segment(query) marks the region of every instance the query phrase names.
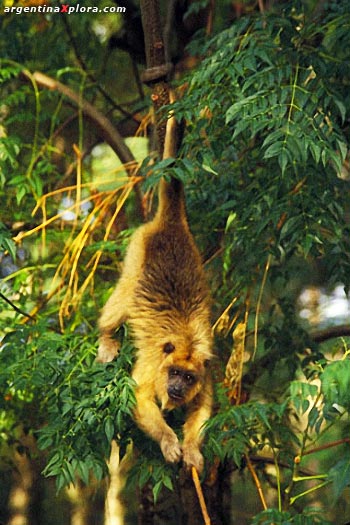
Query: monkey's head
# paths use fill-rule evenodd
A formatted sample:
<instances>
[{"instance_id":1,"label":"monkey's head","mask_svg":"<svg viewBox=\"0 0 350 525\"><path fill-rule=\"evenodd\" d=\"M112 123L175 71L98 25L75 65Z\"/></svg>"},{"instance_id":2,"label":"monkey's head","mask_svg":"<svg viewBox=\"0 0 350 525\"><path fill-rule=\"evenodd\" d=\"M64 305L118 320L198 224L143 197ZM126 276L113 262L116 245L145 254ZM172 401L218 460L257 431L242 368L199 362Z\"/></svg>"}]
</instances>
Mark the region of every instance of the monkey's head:
<instances>
[{"instance_id":1,"label":"monkey's head","mask_svg":"<svg viewBox=\"0 0 350 525\"><path fill-rule=\"evenodd\" d=\"M168 383L167 392L169 397L172 402L176 404L180 404L185 403L187 398L192 397L191 391L192 393L194 389L193 387L198 383L198 380L195 373L179 367L171 367L168 371Z\"/></svg>"},{"instance_id":2,"label":"monkey's head","mask_svg":"<svg viewBox=\"0 0 350 525\"><path fill-rule=\"evenodd\" d=\"M191 353L183 348L178 348L172 343L168 342L163 345L163 359L156 382L156 392L163 409L172 409L191 402L197 396L201 389L205 380L206 371L209 360L206 355L194 349Z\"/></svg>"}]
</instances>

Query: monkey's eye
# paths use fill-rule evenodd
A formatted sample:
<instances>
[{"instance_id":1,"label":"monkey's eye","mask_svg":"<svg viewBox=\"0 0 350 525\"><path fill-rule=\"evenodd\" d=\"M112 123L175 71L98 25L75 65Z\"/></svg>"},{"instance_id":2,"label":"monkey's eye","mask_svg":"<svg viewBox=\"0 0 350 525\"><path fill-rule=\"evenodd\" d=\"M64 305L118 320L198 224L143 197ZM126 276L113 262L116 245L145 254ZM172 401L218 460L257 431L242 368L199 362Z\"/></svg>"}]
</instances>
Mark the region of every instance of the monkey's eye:
<instances>
[{"instance_id":1,"label":"monkey's eye","mask_svg":"<svg viewBox=\"0 0 350 525\"><path fill-rule=\"evenodd\" d=\"M191 385L192 384L195 382L195 376L194 376L191 374L186 374L185 373L184 378L187 384Z\"/></svg>"},{"instance_id":2,"label":"monkey's eye","mask_svg":"<svg viewBox=\"0 0 350 525\"><path fill-rule=\"evenodd\" d=\"M175 349L175 347L172 343L168 342L169 343L165 343L163 347L163 352L167 354L171 354Z\"/></svg>"}]
</instances>

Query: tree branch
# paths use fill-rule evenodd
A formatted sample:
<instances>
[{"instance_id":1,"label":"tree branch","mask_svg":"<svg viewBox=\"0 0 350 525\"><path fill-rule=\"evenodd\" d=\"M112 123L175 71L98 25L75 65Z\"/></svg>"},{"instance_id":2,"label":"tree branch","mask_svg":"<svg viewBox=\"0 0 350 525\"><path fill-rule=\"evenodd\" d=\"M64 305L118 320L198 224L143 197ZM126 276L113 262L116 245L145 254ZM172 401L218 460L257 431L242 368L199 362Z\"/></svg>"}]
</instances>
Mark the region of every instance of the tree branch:
<instances>
[{"instance_id":1,"label":"tree branch","mask_svg":"<svg viewBox=\"0 0 350 525\"><path fill-rule=\"evenodd\" d=\"M171 65L166 62L164 44L163 34L161 26L159 4L158 0L140 0L142 20L145 42L146 60L147 68L142 77L143 81L153 87L151 96L155 112L155 123L158 142L158 151L161 158L163 154L166 131L166 121L160 113L162 108L170 103L169 91L169 86L167 80L167 76L171 69Z\"/></svg>"},{"instance_id":2,"label":"tree branch","mask_svg":"<svg viewBox=\"0 0 350 525\"><path fill-rule=\"evenodd\" d=\"M4 300L7 304L9 304L12 309L23 316L24 316L32 320L35 320L35 318L31 315L25 312L19 308L9 299L2 293L0 291L0 298Z\"/></svg>"},{"instance_id":3,"label":"tree branch","mask_svg":"<svg viewBox=\"0 0 350 525\"><path fill-rule=\"evenodd\" d=\"M320 343L333 338L350 336L350 325L338 325L340 326L335 326L327 328L323 330L317 331L310 333L311 337L315 342Z\"/></svg>"},{"instance_id":4,"label":"tree branch","mask_svg":"<svg viewBox=\"0 0 350 525\"><path fill-rule=\"evenodd\" d=\"M176 0L168 0L166 16L164 28L163 32L164 44L164 49L166 62L170 63L171 59L170 52L170 45L172 34L172 29L174 24L175 10Z\"/></svg>"},{"instance_id":5,"label":"tree branch","mask_svg":"<svg viewBox=\"0 0 350 525\"><path fill-rule=\"evenodd\" d=\"M79 51L77 43L75 39L70 25L66 17L62 17L61 20L66 30L69 40L74 52L76 58L81 68L86 74L89 79L93 82L97 89L107 101L111 104L113 108L118 110L122 114L128 118L132 120L136 121L135 117L121 106L115 102L111 96L107 92L99 83L94 75L89 71L87 66L84 60Z\"/></svg>"},{"instance_id":6,"label":"tree branch","mask_svg":"<svg viewBox=\"0 0 350 525\"><path fill-rule=\"evenodd\" d=\"M122 136L116 128L105 115L104 115L89 102L81 98L78 94L68 87L60 82L40 72L35 72L32 74L23 69L22 73L25 78L34 80L39 85L51 90L56 90L61 93L74 102L95 125L99 135L113 150L117 155L122 163L124 164L124 168L129 176L135 175L136 169L136 162L132 153L126 144ZM135 185L136 202L137 212L140 218L144 218L144 212L142 202L142 194L139 185Z\"/></svg>"},{"instance_id":7,"label":"tree branch","mask_svg":"<svg viewBox=\"0 0 350 525\"><path fill-rule=\"evenodd\" d=\"M35 72L31 75L37 84L51 90L57 90L71 100L78 106L80 106L84 114L93 121L101 137L108 143L118 156L123 164L130 164L135 162L135 159L129 148L126 145L123 138L115 127L107 117L106 117L90 103L82 98L70 88L58 81L40 72ZM134 166L126 166L125 167L129 175L134 174ZM28 79L30 74L23 70L23 75Z\"/></svg>"}]
</instances>

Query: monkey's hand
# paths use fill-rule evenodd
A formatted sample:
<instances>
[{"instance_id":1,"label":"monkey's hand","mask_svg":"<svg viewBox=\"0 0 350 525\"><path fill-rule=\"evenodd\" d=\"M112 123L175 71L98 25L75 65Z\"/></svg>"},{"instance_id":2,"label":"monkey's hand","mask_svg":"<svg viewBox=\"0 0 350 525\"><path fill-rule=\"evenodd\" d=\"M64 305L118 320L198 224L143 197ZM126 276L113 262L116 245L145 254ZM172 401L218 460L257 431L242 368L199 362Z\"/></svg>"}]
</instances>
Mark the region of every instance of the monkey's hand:
<instances>
[{"instance_id":1,"label":"monkey's hand","mask_svg":"<svg viewBox=\"0 0 350 525\"><path fill-rule=\"evenodd\" d=\"M164 457L167 462L174 463L179 462L182 456L182 452L180 444L176 435L170 428L168 432L163 434L160 443L160 447Z\"/></svg>"},{"instance_id":2,"label":"monkey's hand","mask_svg":"<svg viewBox=\"0 0 350 525\"><path fill-rule=\"evenodd\" d=\"M110 362L118 355L120 346L118 342L110 337L110 336L106 334L101 334L99 341L99 346L97 355L96 362L105 363Z\"/></svg>"},{"instance_id":3,"label":"monkey's hand","mask_svg":"<svg viewBox=\"0 0 350 525\"><path fill-rule=\"evenodd\" d=\"M204 463L204 459L198 447L191 444L187 444L187 447L184 443L183 450L183 460L184 464L187 469L191 469L191 467L195 467L199 475L203 471Z\"/></svg>"}]
</instances>

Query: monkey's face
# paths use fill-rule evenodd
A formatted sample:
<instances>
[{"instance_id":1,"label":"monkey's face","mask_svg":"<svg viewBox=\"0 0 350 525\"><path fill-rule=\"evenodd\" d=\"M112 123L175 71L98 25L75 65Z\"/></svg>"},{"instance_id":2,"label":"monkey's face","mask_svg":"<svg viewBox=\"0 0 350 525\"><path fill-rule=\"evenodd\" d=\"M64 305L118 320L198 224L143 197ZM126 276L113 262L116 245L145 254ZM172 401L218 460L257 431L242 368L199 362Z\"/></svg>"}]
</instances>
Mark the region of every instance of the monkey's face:
<instances>
[{"instance_id":1,"label":"monkey's face","mask_svg":"<svg viewBox=\"0 0 350 525\"><path fill-rule=\"evenodd\" d=\"M155 384L156 394L161 403L162 409L166 409L170 410L177 407L191 402L197 395L200 391L205 380L207 359L200 352L193 349L189 352L187 345L181 345L179 340L177 346L171 343L164 344L163 349L163 360L158 372Z\"/></svg>"},{"instance_id":2,"label":"monkey's face","mask_svg":"<svg viewBox=\"0 0 350 525\"><path fill-rule=\"evenodd\" d=\"M198 386L198 379L196 374L192 371L179 367L175 366L171 366L168 370L168 375L167 392L170 400L176 405L180 405L189 401L196 393Z\"/></svg>"}]
</instances>

